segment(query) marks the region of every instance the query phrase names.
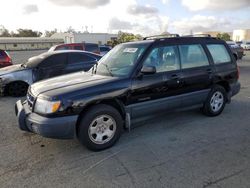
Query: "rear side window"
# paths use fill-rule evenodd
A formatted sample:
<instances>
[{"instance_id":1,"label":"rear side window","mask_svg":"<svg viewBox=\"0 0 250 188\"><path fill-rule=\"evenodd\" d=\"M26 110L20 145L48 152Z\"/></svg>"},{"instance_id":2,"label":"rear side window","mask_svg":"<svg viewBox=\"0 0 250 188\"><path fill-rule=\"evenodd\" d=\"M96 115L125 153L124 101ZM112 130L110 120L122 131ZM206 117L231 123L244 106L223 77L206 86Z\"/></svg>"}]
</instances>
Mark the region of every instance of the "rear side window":
<instances>
[{"instance_id":1,"label":"rear side window","mask_svg":"<svg viewBox=\"0 0 250 188\"><path fill-rule=\"evenodd\" d=\"M100 51L110 51L110 48L106 47L100 47Z\"/></svg>"},{"instance_id":2,"label":"rear side window","mask_svg":"<svg viewBox=\"0 0 250 188\"><path fill-rule=\"evenodd\" d=\"M229 55L227 50L224 45L220 44L210 44L208 45L207 46L207 47L211 54L214 62L216 64L226 63L231 62L231 59Z\"/></svg>"},{"instance_id":3,"label":"rear side window","mask_svg":"<svg viewBox=\"0 0 250 188\"><path fill-rule=\"evenodd\" d=\"M68 64L80 63L94 61L96 60L94 58L89 56L85 54L74 53L70 53L68 57L69 58L68 62L70 63Z\"/></svg>"},{"instance_id":4,"label":"rear side window","mask_svg":"<svg viewBox=\"0 0 250 188\"><path fill-rule=\"evenodd\" d=\"M209 64L209 62L204 50L202 46L198 44L193 44L195 45L181 45L179 46L181 61L182 69L193 68L197 67L208 66Z\"/></svg>"}]
</instances>

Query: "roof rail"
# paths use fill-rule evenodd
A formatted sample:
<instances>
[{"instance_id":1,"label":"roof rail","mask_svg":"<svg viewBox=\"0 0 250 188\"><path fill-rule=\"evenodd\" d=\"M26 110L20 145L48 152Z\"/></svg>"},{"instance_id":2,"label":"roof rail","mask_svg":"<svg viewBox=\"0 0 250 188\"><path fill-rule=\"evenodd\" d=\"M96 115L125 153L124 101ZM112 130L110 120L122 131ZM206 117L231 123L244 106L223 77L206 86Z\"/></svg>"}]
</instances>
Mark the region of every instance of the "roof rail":
<instances>
[{"instance_id":1,"label":"roof rail","mask_svg":"<svg viewBox=\"0 0 250 188\"><path fill-rule=\"evenodd\" d=\"M178 34L165 34L167 35L164 34L162 35L157 35L145 37L144 36L143 40L147 40L160 39L169 38L180 37L180 35Z\"/></svg>"},{"instance_id":2,"label":"roof rail","mask_svg":"<svg viewBox=\"0 0 250 188\"><path fill-rule=\"evenodd\" d=\"M212 36L209 34L196 34L192 35L184 35L180 37L207 37L211 38Z\"/></svg>"}]
</instances>

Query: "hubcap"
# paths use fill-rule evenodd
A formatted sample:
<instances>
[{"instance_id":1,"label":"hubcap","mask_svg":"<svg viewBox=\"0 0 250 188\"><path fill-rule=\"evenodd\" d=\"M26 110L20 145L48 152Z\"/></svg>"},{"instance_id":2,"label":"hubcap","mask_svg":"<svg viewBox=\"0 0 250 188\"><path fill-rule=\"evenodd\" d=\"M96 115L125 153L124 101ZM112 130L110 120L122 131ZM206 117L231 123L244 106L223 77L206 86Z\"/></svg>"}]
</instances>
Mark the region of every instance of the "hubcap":
<instances>
[{"instance_id":1,"label":"hubcap","mask_svg":"<svg viewBox=\"0 0 250 188\"><path fill-rule=\"evenodd\" d=\"M116 131L116 123L114 119L111 116L107 115L103 115L96 117L92 122L89 127L89 128L88 132L90 140L96 144L103 144L108 142L113 138Z\"/></svg>"},{"instance_id":2,"label":"hubcap","mask_svg":"<svg viewBox=\"0 0 250 188\"><path fill-rule=\"evenodd\" d=\"M218 91L214 93L212 97L210 102L211 108L213 112L218 112L222 107L224 102L224 98L223 94L219 91Z\"/></svg>"}]
</instances>

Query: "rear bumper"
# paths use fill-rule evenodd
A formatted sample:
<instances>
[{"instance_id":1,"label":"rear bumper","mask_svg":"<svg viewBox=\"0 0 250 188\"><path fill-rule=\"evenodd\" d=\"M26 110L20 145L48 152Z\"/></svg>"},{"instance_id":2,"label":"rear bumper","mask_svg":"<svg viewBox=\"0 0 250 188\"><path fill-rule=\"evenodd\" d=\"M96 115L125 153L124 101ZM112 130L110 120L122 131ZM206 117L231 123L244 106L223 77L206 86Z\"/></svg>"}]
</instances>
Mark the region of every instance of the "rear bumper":
<instances>
[{"instance_id":1,"label":"rear bumper","mask_svg":"<svg viewBox=\"0 0 250 188\"><path fill-rule=\"evenodd\" d=\"M236 81L238 82L236 82L232 84L230 84L231 96L232 97L240 92L241 85L240 82Z\"/></svg>"},{"instance_id":2,"label":"rear bumper","mask_svg":"<svg viewBox=\"0 0 250 188\"><path fill-rule=\"evenodd\" d=\"M74 138L76 134L75 128L78 116L67 116L63 117L51 118L44 117L30 111L28 106L26 102L22 103L19 99L16 104L15 107L16 115L18 119L19 128L24 131L32 132L48 138L69 139Z\"/></svg>"}]
</instances>

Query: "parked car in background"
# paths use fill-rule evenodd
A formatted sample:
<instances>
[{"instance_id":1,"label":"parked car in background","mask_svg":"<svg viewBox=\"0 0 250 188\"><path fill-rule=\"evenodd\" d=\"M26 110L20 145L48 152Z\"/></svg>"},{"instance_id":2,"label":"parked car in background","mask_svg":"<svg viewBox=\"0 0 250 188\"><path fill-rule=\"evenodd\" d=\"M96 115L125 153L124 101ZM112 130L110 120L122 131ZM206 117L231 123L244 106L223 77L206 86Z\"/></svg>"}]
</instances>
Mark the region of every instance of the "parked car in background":
<instances>
[{"instance_id":1,"label":"parked car in background","mask_svg":"<svg viewBox=\"0 0 250 188\"><path fill-rule=\"evenodd\" d=\"M5 51L0 49L0 68L12 65L12 60L8 53Z\"/></svg>"},{"instance_id":2,"label":"parked car in background","mask_svg":"<svg viewBox=\"0 0 250 188\"><path fill-rule=\"evenodd\" d=\"M243 57L244 55L245 57L244 50L241 46L237 44L233 41L226 41L226 42L229 46L231 49L234 56L236 60L242 59Z\"/></svg>"},{"instance_id":3,"label":"parked car in background","mask_svg":"<svg viewBox=\"0 0 250 188\"><path fill-rule=\"evenodd\" d=\"M87 71L92 68L93 65L97 63L101 56L93 53L81 51L75 51L63 51L47 52L37 56L30 58L26 63L14 65L0 69L0 93L6 95L15 96L22 96L26 95L27 90L30 85L35 82L45 79L61 75L79 71Z\"/></svg>"},{"instance_id":4,"label":"parked car in background","mask_svg":"<svg viewBox=\"0 0 250 188\"><path fill-rule=\"evenodd\" d=\"M246 41L242 43L241 46L244 50L250 50L250 41Z\"/></svg>"},{"instance_id":5,"label":"parked car in background","mask_svg":"<svg viewBox=\"0 0 250 188\"><path fill-rule=\"evenodd\" d=\"M68 44L62 44L56 45L50 48L49 51L67 50L77 50L86 51L98 54L100 54L100 49L98 44L92 43L70 43Z\"/></svg>"},{"instance_id":6,"label":"parked car in background","mask_svg":"<svg viewBox=\"0 0 250 188\"><path fill-rule=\"evenodd\" d=\"M100 55L102 56L109 52L112 48L109 46L108 46L102 45L104 46L100 46Z\"/></svg>"},{"instance_id":7,"label":"parked car in background","mask_svg":"<svg viewBox=\"0 0 250 188\"><path fill-rule=\"evenodd\" d=\"M148 38L143 41L119 44L115 47L94 66L93 71L85 73L81 72L58 77L42 81L31 85L28 92L26 101L17 101L15 109L20 129L52 138L72 138L77 137L81 143L90 149L96 151L105 149L114 145L121 135L124 129L129 129L135 123L153 116L172 111L178 108L201 108L203 113L208 116L216 116L221 114L226 104L230 102L232 97L240 91L239 74L236 62L228 45L222 40L209 37L173 37L171 38Z\"/></svg>"}]
</instances>

